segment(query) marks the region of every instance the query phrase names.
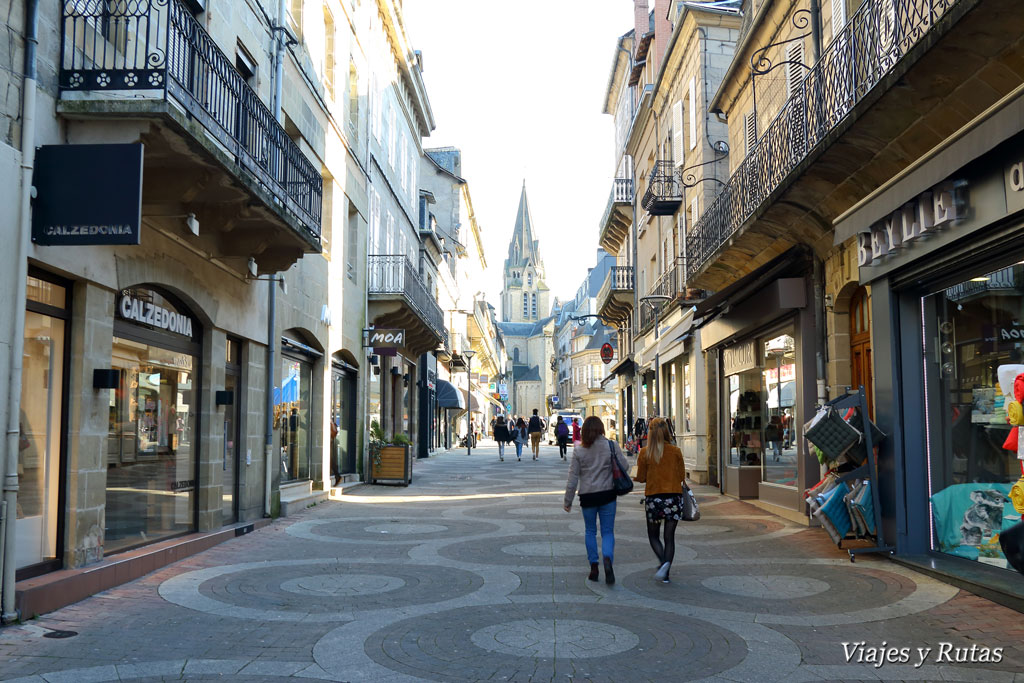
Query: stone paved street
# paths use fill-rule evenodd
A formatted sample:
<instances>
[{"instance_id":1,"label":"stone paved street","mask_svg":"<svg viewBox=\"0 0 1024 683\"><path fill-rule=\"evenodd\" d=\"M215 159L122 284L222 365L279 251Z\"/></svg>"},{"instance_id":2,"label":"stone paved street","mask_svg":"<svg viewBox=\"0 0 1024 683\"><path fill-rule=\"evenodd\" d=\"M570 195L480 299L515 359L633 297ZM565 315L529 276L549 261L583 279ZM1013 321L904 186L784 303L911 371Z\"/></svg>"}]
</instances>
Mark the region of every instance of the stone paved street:
<instances>
[{"instance_id":1,"label":"stone paved street","mask_svg":"<svg viewBox=\"0 0 1024 683\"><path fill-rule=\"evenodd\" d=\"M498 460L495 447L484 447L472 453L454 452L416 463L413 483L408 489L368 485L125 585L21 625L0 629L0 680L61 682L189 680L266 681L307 678L337 681L650 681L707 680L737 681L876 680L1024 681L1024 616L883 559L862 556L854 565L817 529L805 529L708 489L700 493L703 520L680 524L671 584L654 581L655 560L648 546L638 493L618 501L615 586L587 581L581 516L561 510L566 467L554 448L544 447L540 461ZM908 662L875 666L869 649L884 645L910 649ZM956 663L973 645L976 660L986 648L1001 648L1001 661ZM843 643L866 645L847 663ZM51 631L75 631L71 638L44 638ZM918 648L933 648L918 668Z\"/></svg>"}]
</instances>

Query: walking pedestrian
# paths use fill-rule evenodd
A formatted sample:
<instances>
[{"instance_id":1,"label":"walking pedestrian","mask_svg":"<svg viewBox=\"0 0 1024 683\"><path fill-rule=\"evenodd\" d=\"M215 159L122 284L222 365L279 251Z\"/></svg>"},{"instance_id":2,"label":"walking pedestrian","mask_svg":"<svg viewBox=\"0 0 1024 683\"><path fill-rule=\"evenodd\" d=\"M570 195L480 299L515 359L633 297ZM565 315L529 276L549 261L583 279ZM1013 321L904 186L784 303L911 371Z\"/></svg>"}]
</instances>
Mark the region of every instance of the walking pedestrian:
<instances>
[{"instance_id":1,"label":"walking pedestrian","mask_svg":"<svg viewBox=\"0 0 1024 683\"><path fill-rule=\"evenodd\" d=\"M683 483L686 473L681 450L671 442L669 426L664 418L653 418L648 425L648 445L640 451L637 462L637 473L633 481L645 483L645 497L644 501L649 541L660 565L655 574L656 578L667 584L675 549L674 537L678 521L682 520L683 506ZM662 523L664 523L663 540L661 537Z\"/></svg>"},{"instance_id":2,"label":"walking pedestrian","mask_svg":"<svg viewBox=\"0 0 1024 683\"><path fill-rule=\"evenodd\" d=\"M516 423L513 435L513 442L516 448L517 460L521 462L521 456L523 447L528 441L528 437L527 426L524 420L520 417Z\"/></svg>"},{"instance_id":3,"label":"walking pedestrian","mask_svg":"<svg viewBox=\"0 0 1024 683\"><path fill-rule=\"evenodd\" d=\"M540 442L543 430L543 423L538 414L538 409L534 408L533 413L529 421L528 431L530 436L531 448L533 455L533 459L537 460L539 456L539 452Z\"/></svg>"},{"instance_id":4,"label":"walking pedestrian","mask_svg":"<svg viewBox=\"0 0 1024 683\"><path fill-rule=\"evenodd\" d=\"M568 426L565 422L563 416L559 415L556 420L555 431L556 440L559 448L560 457L566 460L567 447L569 439L569 430Z\"/></svg>"},{"instance_id":5,"label":"walking pedestrian","mask_svg":"<svg viewBox=\"0 0 1024 683\"><path fill-rule=\"evenodd\" d=\"M578 446L581 441L581 428L579 422L579 418L572 418L572 426L573 440L574 448Z\"/></svg>"},{"instance_id":6,"label":"walking pedestrian","mask_svg":"<svg viewBox=\"0 0 1024 683\"><path fill-rule=\"evenodd\" d=\"M500 462L504 460L504 451L506 443L510 440L510 434L504 416L498 415L495 420L492 436L498 445L499 458Z\"/></svg>"},{"instance_id":7,"label":"walking pedestrian","mask_svg":"<svg viewBox=\"0 0 1024 683\"><path fill-rule=\"evenodd\" d=\"M618 445L604 437L604 425L600 418L592 415L584 421L580 443L575 446L570 466L564 500L564 510L569 513L578 487L580 507L585 524L585 545L590 566L589 580L597 582L599 574L597 536L597 523L600 519L601 535L601 555L603 559L606 584L615 583L613 567L614 545L614 523L616 508L616 495L613 484L612 458L616 458L619 466L624 473L629 468Z\"/></svg>"}]
</instances>

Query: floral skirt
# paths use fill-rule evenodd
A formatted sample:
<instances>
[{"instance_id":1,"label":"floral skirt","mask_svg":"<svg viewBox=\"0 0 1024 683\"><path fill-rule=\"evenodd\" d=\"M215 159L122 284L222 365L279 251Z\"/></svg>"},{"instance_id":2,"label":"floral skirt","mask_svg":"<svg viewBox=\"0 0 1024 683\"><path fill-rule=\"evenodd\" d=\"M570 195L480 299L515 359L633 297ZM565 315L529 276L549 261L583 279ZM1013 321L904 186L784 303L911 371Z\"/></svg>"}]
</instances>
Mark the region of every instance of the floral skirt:
<instances>
[{"instance_id":1,"label":"floral skirt","mask_svg":"<svg viewBox=\"0 0 1024 683\"><path fill-rule=\"evenodd\" d=\"M661 494L654 496L647 496L644 500L646 519L648 523L659 523L664 519L682 520L683 508L682 494Z\"/></svg>"}]
</instances>

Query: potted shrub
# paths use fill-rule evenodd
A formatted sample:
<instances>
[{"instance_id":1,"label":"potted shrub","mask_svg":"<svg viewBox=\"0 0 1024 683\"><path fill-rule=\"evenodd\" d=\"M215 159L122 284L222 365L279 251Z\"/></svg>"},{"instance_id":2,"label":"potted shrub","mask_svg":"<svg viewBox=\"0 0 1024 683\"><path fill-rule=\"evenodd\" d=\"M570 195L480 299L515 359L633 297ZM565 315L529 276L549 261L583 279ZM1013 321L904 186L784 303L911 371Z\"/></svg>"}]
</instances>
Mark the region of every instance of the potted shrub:
<instances>
[{"instance_id":1,"label":"potted shrub","mask_svg":"<svg viewBox=\"0 0 1024 683\"><path fill-rule=\"evenodd\" d=\"M407 434L399 433L388 439L378 422L374 420L371 424L370 431L369 450L371 458L372 483L398 483L405 485L411 484L412 472L412 464L410 456L410 447L412 443Z\"/></svg>"}]
</instances>

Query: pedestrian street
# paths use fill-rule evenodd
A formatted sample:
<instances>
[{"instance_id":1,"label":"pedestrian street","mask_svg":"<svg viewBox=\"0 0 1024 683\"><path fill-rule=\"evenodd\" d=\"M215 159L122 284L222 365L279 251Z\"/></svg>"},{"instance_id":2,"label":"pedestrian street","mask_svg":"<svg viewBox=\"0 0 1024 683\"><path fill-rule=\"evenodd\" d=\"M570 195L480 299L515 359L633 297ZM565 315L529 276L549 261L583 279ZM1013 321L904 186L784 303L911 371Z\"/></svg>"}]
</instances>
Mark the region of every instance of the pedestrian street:
<instances>
[{"instance_id":1,"label":"pedestrian street","mask_svg":"<svg viewBox=\"0 0 1024 683\"><path fill-rule=\"evenodd\" d=\"M567 468L554 447L542 446L540 460L499 458L487 440L469 456L463 448L416 462L410 487L357 486L290 517L55 612L0 629L0 680L50 682L211 680L228 681L599 681L1024 680L1024 627L1018 613L876 556L861 556L854 565L822 532L795 524L700 486L701 521L679 524L671 584L654 580L656 562L647 541L639 486L617 502L614 586L588 581L582 522L577 505L569 515L561 508ZM875 657L884 646L897 652L879 666ZM984 650L989 661L956 663L956 659L978 658ZM909 648L909 662L899 663L901 648Z\"/></svg>"}]
</instances>

